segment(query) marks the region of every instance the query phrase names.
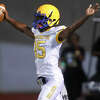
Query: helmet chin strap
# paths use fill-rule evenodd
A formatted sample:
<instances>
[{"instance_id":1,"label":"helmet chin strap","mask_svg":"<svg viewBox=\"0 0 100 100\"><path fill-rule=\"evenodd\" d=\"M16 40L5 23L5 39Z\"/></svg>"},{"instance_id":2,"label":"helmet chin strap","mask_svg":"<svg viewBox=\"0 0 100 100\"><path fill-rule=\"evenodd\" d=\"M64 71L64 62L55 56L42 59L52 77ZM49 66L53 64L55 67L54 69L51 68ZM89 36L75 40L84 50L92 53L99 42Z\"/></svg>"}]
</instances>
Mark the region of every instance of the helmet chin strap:
<instances>
[{"instance_id":1,"label":"helmet chin strap","mask_svg":"<svg viewBox=\"0 0 100 100\"><path fill-rule=\"evenodd\" d=\"M37 29L41 32L43 32L49 29L50 27L49 26L43 29Z\"/></svg>"}]
</instances>

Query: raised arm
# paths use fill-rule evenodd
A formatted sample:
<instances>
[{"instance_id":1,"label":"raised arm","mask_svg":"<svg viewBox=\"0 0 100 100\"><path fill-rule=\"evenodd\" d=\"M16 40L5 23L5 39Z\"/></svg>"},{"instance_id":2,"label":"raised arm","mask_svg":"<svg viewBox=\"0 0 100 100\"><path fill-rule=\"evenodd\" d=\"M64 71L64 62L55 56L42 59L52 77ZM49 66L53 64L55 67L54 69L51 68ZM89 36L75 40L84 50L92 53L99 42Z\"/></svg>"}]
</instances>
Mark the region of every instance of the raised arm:
<instances>
[{"instance_id":1,"label":"raised arm","mask_svg":"<svg viewBox=\"0 0 100 100\"><path fill-rule=\"evenodd\" d=\"M92 6L90 3L90 6L86 9L86 13L85 16L81 18L73 24L65 29L66 30L63 30L59 36L59 40L61 40L61 41L68 38L73 34L75 30L79 28L83 23L84 25L84 23L89 17L93 15L98 11L99 6L98 2L95 6Z\"/></svg>"},{"instance_id":2,"label":"raised arm","mask_svg":"<svg viewBox=\"0 0 100 100\"><path fill-rule=\"evenodd\" d=\"M23 33L25 33L25 34L33 39L34 39L34 32L33 34L31 30L26 24L20 23L22 22L17 21L9 16L8 13L9 12L5 9L4 13L5 17L5 21L6 21L16 28L17 29Z\"/></svg>"}]
</instances>

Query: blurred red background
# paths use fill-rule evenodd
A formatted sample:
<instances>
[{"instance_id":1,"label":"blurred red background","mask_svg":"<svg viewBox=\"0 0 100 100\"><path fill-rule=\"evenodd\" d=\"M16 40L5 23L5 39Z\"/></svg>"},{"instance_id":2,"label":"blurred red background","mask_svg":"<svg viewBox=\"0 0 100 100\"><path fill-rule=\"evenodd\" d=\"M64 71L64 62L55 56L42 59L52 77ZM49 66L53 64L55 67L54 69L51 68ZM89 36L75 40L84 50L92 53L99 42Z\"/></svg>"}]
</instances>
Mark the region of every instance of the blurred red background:
<instances>
[{"instance_id":1,"label":"blurred red background","mask_svg":"<svg viewBox=\"0 0 100 100\"><path fill-rule=\"evenodd\" d=\"M37 100L38 94L34 93L7 93L9 94L5 93L7 94L3 93L0 93L0 100Z\"/></svg>"}]
</instances>

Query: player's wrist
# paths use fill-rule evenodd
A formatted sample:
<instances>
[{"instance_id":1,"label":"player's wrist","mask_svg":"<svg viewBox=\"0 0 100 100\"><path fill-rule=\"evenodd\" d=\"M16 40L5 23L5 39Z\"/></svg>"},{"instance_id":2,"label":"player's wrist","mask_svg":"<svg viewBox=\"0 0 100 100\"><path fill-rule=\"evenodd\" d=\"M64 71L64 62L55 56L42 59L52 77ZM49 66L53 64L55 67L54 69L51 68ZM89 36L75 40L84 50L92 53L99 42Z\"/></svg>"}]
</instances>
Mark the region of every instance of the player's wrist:
<instances>
[{"instance_id":1,"label":"player's wrist","mask_svg":"<svg viewBox=\"0 0 100 100\"><path fill-rule=\"evenodd\" d=\"M88 19L91 15L86 14L84 17L86 19Z\"/></svg>"},{"instance_id":2,"label":"player's wrist","mask_svg":"<svg viewBox=\"0 0 100 100\"><path fill-rule=\"evenodd\" d=\"M6 16L5 19L6 21L11 22L11 18L12 19L10 16Z\"/></svg>"}]
</instances>

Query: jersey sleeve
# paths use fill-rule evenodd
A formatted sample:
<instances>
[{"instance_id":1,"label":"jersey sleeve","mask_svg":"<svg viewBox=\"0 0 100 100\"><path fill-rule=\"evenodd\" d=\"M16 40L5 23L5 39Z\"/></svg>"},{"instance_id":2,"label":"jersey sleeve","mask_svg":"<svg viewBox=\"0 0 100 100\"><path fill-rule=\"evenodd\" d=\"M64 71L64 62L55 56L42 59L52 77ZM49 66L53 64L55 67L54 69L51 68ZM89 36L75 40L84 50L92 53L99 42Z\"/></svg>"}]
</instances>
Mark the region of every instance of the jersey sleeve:
<instances>
[{"instance_id":1,"label":"jersey sleeve","mask_svg":"<svg viewBox=\"0 0 100 100\"><path fill-rule=\"evenodd\" d=\"M56 27L58 28L56 32L56 42L60 44L61 42L62 44L63 40L60 40L58 39L59 35L61 32L62 31L66 28L67 28L67 27L63 25L64 26Z\"/></svg>"},{"instance_id":2,"label":"jersey sleeve","mask_svg":"<svg viewBox=\"0 0 100 100\"><path fill-rule=\"evenodd\" d=\"M36 33L36 28L35 30L33 26L31 29L32 33L36 34L34 33Z\"/></svg>"}]
</instances>

